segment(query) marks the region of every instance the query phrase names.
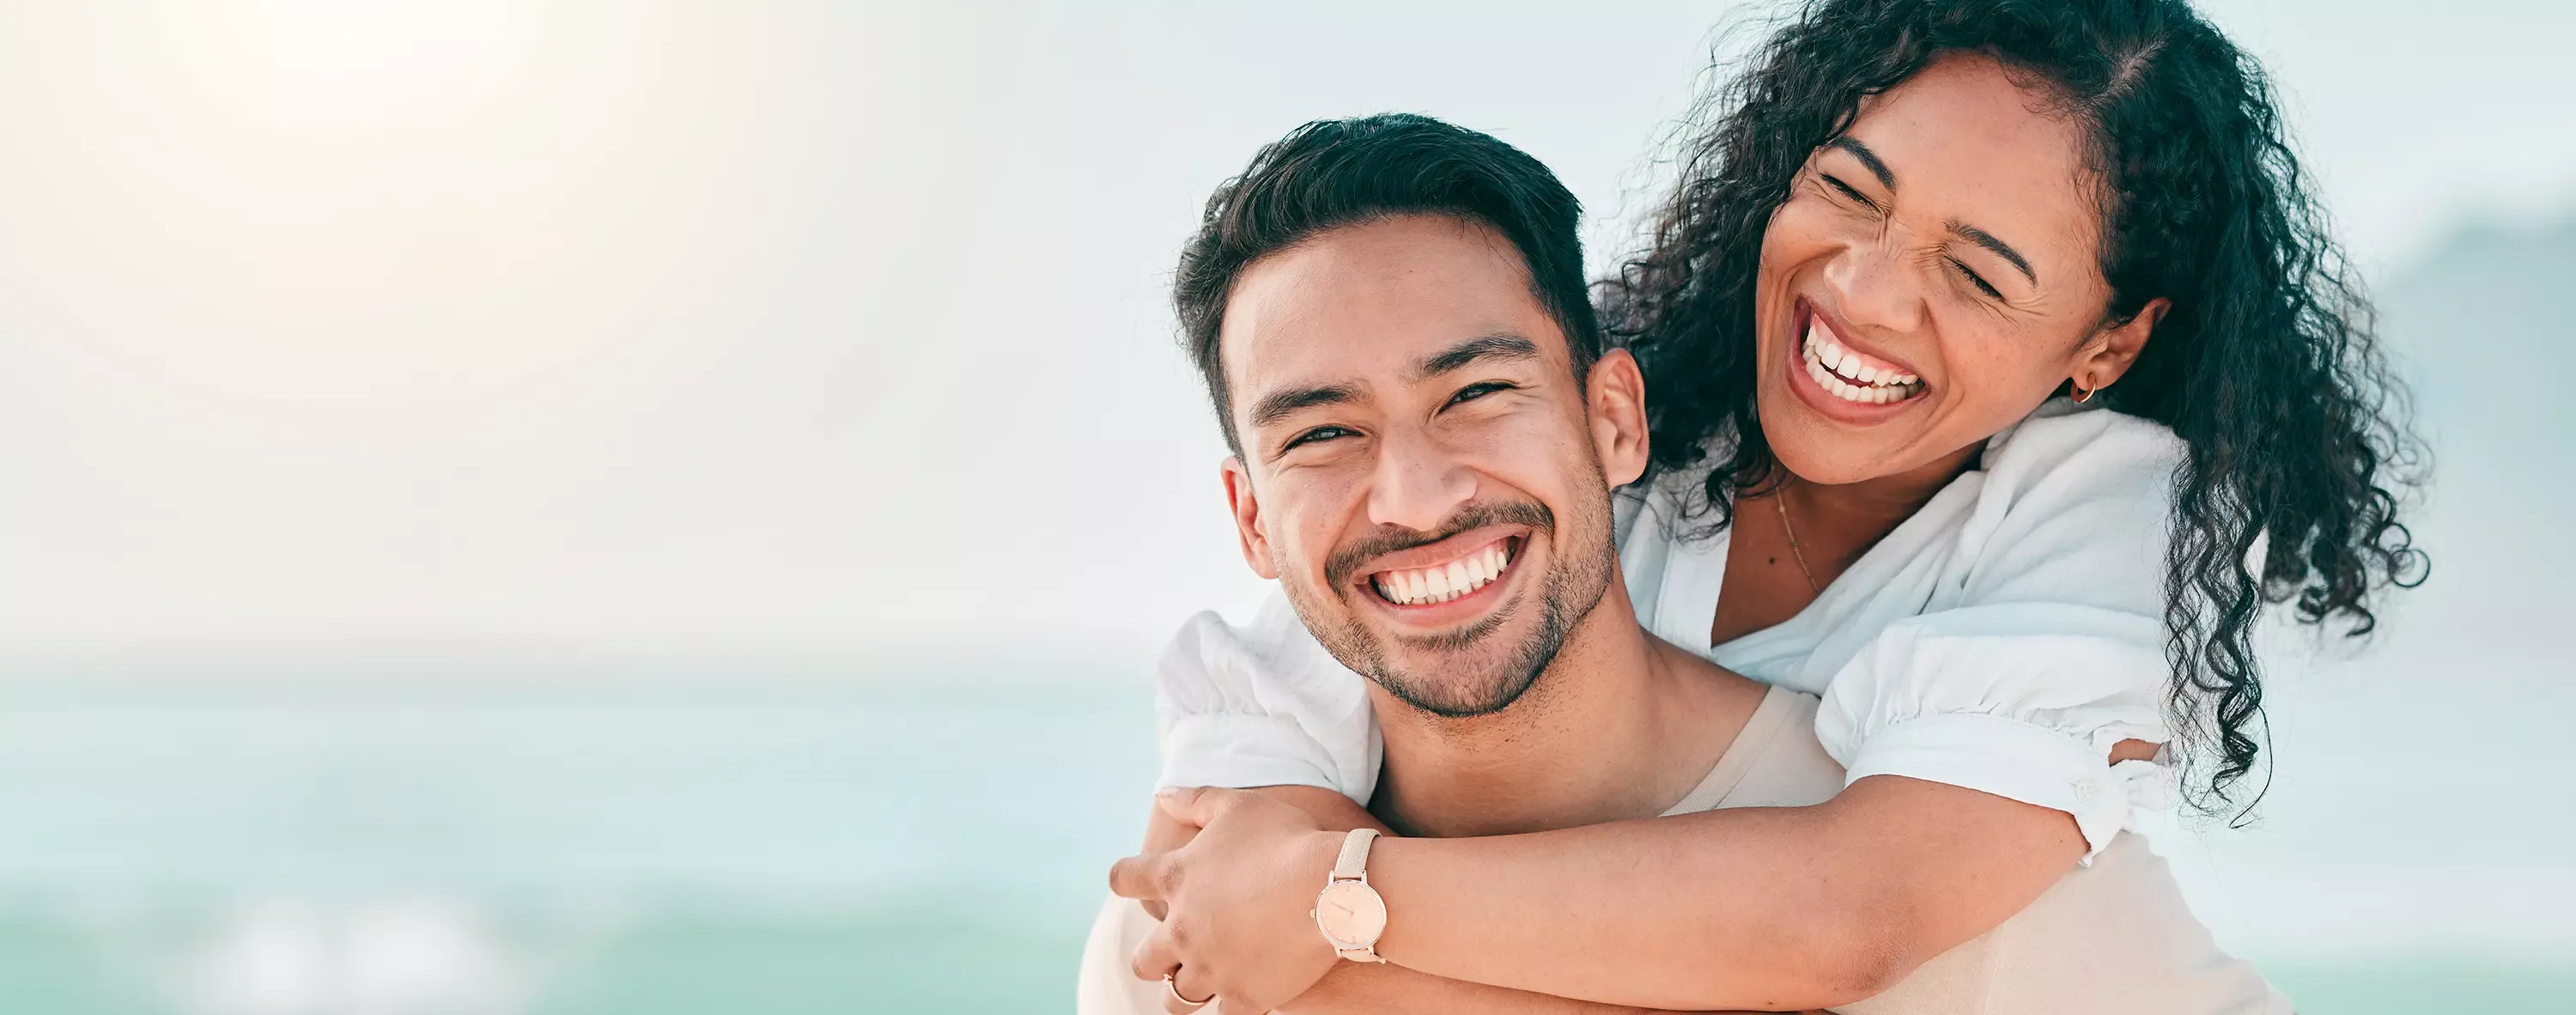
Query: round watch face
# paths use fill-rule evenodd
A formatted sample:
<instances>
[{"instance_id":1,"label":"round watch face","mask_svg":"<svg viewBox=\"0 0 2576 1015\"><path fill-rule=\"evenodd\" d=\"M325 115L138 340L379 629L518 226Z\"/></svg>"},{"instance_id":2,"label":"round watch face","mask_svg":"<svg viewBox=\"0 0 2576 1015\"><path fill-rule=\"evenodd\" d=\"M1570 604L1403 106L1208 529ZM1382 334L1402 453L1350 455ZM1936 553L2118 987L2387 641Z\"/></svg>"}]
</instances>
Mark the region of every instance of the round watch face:
<instances>
[{"instance_id":1,"label":"round watch face","mask_svg":"<svg viewBox=\"0 0 2576 1015\"><path fill-rule=\"evenodd\" d=\"M1339 947L1358 949L1372 946L1384 931L1387 915L1383 900L1373 888L1359 880L1333 881L1320 892L1315 909L1315 916L1322 933Z\"/></svg>"}]
</instances>

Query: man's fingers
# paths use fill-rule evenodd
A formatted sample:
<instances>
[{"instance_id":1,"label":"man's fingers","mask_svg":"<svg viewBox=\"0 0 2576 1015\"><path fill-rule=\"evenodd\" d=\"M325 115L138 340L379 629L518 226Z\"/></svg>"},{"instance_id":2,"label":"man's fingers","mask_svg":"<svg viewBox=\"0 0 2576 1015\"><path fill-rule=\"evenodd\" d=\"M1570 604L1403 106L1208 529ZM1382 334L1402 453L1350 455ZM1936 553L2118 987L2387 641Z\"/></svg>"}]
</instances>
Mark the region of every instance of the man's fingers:
<instances>
[{"instance_id":1,"label":"man's fingers","mask_svg":"<svg viewBox=\"0 0 2576 1015\"><path fill-rule=\"evenodd\" d=\"M1158 875L1163 854L1143 854L1120 859L1113 864L1109 873L1110 888L1117 896L1153 902L1162 900Z\"/></svg>"}]
</instances>

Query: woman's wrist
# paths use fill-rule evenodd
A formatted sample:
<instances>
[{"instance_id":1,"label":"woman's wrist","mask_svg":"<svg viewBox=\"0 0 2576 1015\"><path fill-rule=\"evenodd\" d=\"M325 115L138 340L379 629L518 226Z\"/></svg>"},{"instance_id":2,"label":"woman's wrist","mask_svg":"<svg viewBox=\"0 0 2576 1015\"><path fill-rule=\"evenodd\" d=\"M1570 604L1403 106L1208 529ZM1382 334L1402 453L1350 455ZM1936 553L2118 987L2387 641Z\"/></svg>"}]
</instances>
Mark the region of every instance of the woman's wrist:
<instances>
[{"instance_id":1,"label":"woman's wrist","mask_svg":"<svg viewBox=\"0 0 2576 1015\"><path fill-rule=\"evenodd\" d=\"M1418 941L1422 927L1435 916L1421 904L1419 898L1399 899L1404 894L1400 886L1405 885L1407 868L1417 868L1423 847L1435 840L1381 836L1373 846L1368 866L1372 885L1388 903L1387 925L1375 947L1380 957L1389 963L1410 966L1401 956L1404 951L1404 929L1411 928Z\"/></svg>"},{"instance_id":2,"label":"woman's wrist","mask_svg":"<svg viewBox=\"0 0 2576 1015\"><path fill-rule=\"evenodd\" d=\"M1348 830L1327 830L1301 832L1296 847L1300 869L1312 872L1311 883L1318 892L1327 884L1338 861L1339 853L1348 835Z\"/></svg>"}]
</instances>

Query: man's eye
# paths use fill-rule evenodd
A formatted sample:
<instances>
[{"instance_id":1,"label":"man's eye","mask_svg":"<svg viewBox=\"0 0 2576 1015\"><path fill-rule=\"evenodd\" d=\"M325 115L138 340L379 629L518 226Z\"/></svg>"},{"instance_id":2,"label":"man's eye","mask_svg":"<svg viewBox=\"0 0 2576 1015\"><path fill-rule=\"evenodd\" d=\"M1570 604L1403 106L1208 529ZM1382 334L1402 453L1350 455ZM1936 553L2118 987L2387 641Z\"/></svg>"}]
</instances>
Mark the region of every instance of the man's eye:
<instances>
[{"instance_id":1,"label":"man's eye","mask_svg":"<svg viewBox=\"0 0 2576 1015\"><path fill-rule=\"evenodd\" d=\"M1501 382L1482 382L1462 389L1449 400L1448 405L1452 406L1477 399L1496 392L1513 389L1514 385Z\"/></svg>"},{"instance_id":2,"label":"man's eye","mask_svg":"<svg viewBox=\"0 0 2576 1015\"><path fill-rule=\"evenodd\" d=\"M1352 435L1353 431L1337 426L1322 426L1305 431L1293 437L1280 448L1282 453L1313 443L1331 440Z\"/></svg>"}]
</instances>

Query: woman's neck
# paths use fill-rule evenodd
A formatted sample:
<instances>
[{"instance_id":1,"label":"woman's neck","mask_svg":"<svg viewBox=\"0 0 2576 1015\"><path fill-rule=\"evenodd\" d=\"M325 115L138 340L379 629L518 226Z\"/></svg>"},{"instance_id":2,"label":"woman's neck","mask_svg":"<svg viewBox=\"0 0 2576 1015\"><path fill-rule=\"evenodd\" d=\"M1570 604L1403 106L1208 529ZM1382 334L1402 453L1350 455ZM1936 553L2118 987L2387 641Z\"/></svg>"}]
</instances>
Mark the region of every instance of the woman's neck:
<instances>
[{"instance_id":1,"label":"woman's neck","mask_svg":"<svg viewBox=\"0 0 2576 1015\"><path fill-rule=\"evenodd\" d=\"M1847 484L1821 484L1792 475L1789 502L1797 517L1800 533L1833 561L1833 571L1839 572L1920 508L1973 463L1983 446L1977 443L1912 470Z\"/></svg>"},{"instance_id":2,"label":"woman's neck","mask_svg":"<svg viewBox=\"0 0 2576 1015\"><path fill-rule=\"evenodd\" d=\"M1801 612L1871 548L1918 510L1972 462L1980 444L1910 471L1849 484L1823 485L1790 474L1787 482L1739 501L1716 610L1709 623L1709 645L1715 646L1782 623Z\"/></svg>"}]
</instances>

